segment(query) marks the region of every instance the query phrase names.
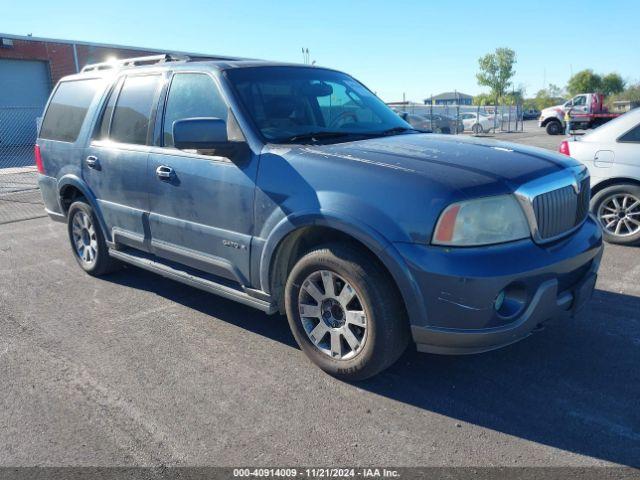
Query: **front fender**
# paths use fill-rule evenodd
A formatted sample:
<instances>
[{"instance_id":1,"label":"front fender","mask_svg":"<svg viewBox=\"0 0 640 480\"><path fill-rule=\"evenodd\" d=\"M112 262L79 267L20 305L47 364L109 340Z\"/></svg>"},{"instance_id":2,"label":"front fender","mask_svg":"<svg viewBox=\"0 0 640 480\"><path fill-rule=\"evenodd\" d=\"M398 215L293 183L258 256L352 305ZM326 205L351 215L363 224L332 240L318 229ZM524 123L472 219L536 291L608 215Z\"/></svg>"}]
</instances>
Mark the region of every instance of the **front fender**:
<instances>
[{"instance_id":1,"label":"front fender","mask_svg":"<svg viewBox=\"0 0 640 480\"><path fill-rule=\"evenodd\" d=\"M321 226L331 228L346 234L365 245L372 251L390 273L401 294L411 322L426 319L421 291L402 257L392 243L387 240L382 234L373 228L344 213L325 209L318 211L308 211L290 215L280 221L266 240L260 259L260 281L262 290L270 293L270 275L275 256L282 241L290 234L301 228L311 226Z\"/></svg>"},{"instance_id":2,"label":"front fender","mask_svg":"<svg viewBox=\"0 0 640 480\"><path fill-rule=\"evenodd\" d=\"M79 190L83 195L91 206L103 232L107 241L111 241L110 231L106 228L106 224L96 198L89 187L81 178L74 174L66 174L59 179L57 184L58 192L58 201L60 209L66 216L66 212L62 203L62 194L65 188L73 187Z\"/></svg>"}]
</instances>

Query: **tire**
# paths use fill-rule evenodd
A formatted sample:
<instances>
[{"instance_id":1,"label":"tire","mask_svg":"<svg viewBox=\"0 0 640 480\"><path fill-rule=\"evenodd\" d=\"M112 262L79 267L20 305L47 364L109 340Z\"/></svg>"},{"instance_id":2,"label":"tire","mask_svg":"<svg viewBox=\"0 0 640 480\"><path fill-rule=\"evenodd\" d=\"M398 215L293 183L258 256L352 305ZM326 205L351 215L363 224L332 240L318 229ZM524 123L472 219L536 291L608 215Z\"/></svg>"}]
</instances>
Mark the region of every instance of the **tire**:
<instances>
[{"instance_id":1,"label":"tire","mask_svg":"<svg viewBox=\"0 0 640 480\"><path fill-rule=\"evenodd\" d=\"M477 135L478 134L482 134L484 130L483 129L482 125L477 123L472 126L472 132Z\"/></svg>"},{"instance_id":2,"label":"tire","mask_svg":"<svg viewBox=\"0 0 640 480\"><path fill-rule=\"evenodd\" d=\"M409 341L409 325L404 306L394 282L376 260L356 248L346 244L329 244L314 249L300 258L290 272L285 288L285 306L290 327L299 346L312 362L327 373L346 381L360 381L375 375L393 364L405 350ZM324 285L332 285L334 292L327 291ZM341 301L350 297L349 301Z\"/></svg>"},{"instance_id":3,"label":"tire","mask_svg":"<svg viewBox=\"0 0 640 480\"><path fill-rule=\"evenodd\" d=\"M640 186L632 184L619 184L607 187L593 196L590 206L591 211L596 217L602 229L605 241L615 244L626 245L632 245L640 243Z\"/></svg>"},{"instance_id":4,"label":"tire","mask_svg":"<svg viewBox=\"0 0 640 480\"><path fill-rule=\"evenodd\" d=\"M108 250L103 233L91 206L85 200L78 200L71 205L67 215L68 233L70 244L74 257L81 268L90 275L100 276L117 270L122 265L108 255Z\"/></svg>"},{"instance_id":5,"label":"tire","mask_svg":"<svg viewBox=\"0 0 640 480\"><path fill-rule=\"evenodd\" d=\"M546 129L546 133L550 135L558 135L562 133L562 126L560 122L556 120L555 120L548 122L545 128Z\"/></svg>"}]
</instances>

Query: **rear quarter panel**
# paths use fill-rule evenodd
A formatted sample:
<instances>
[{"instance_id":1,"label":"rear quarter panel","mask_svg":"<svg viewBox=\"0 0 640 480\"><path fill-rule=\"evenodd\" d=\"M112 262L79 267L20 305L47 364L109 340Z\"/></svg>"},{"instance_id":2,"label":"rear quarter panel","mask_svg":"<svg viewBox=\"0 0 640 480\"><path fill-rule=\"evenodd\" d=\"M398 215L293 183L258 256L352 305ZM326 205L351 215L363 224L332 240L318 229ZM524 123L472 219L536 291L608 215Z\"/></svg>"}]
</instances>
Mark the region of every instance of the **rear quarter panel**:
<instances>
[{"instance_id":1,"label":"rear quarter panel","mask_svg":"<svg viewBox=\"0 0 640 480\"><path fill-rule=\"evenodd\" d=\"M42 138L38 135L37 143L40 147L44 168L45 175L55 178L59 188L65 183L82 183L82 163L87 142L92 133L95 120L111 80L110 78L102 78L95 95L90 105L77 138L74 142L67 142ZM51 196L46 196L50 200L45 199L47 208L54 211L59 211L59 205L49 205ZM56 91L57 85L51 95L45 109L45 114ZM60 81L67 81L67 78Z\"/></svg>"}]
</instances>

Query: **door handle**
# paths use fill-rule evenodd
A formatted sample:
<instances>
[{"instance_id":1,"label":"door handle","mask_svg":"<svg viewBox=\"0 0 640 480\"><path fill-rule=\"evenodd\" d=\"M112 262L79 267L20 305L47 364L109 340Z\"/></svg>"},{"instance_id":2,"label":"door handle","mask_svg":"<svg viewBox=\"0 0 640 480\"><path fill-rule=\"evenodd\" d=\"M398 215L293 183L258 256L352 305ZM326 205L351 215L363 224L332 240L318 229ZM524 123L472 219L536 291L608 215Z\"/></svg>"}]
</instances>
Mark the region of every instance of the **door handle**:
<instances>
[{"instance_id":1,"label":"door handle","mask_svg":"<svg viewBox=\"0 0 640 480\"><path fill-rule=\"evenodd\" d=\"M167 180L171 179L174 175L174 169L168 166L162 166L162 165L157 167L156 172L156 176L161 180Z\"/></svg>"},{"instance_id":2,"label":"door handle","mask_svg":"<svg viewBox=\"0 0 640 480\"><path fill-rule=\"evenodd\" d=\"M85 162L88 167L94 169L98 169L99 167L99 162L97 157L93 155L90 155L86 157Z\"/></svg>"}]
</instances>

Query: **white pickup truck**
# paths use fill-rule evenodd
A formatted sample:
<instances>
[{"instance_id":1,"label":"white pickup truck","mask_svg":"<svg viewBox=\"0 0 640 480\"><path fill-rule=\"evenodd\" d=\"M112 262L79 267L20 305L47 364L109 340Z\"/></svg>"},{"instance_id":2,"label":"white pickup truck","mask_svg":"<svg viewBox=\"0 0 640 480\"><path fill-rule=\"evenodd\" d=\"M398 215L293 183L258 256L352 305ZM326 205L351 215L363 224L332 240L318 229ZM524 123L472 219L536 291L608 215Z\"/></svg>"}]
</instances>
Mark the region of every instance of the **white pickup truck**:
<instances>
[{"instance_id":1,"label":"white pickup truck","mask_svg":"<svg viewBox=\"0 0 640 480\"><path fill-rule=\"evenodd\" d=\"M546 132L550 135L554 135L561 134L565 129L565 122L564 120L565 112L570 112L572 130L585 130L596 127L620 115L616 113L610 113L603 104L604 99L604 95L600 93L583 93L575 96L570 100L561 105L552 106L542 110L539 120L539 126L546 129Z\"/></svg>"}]
</instances>

